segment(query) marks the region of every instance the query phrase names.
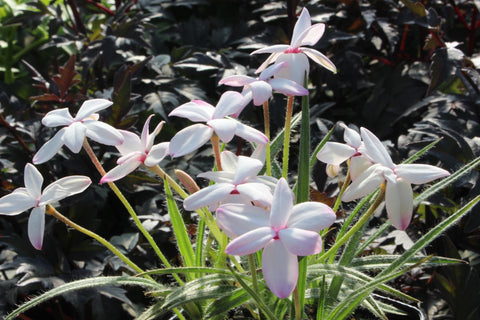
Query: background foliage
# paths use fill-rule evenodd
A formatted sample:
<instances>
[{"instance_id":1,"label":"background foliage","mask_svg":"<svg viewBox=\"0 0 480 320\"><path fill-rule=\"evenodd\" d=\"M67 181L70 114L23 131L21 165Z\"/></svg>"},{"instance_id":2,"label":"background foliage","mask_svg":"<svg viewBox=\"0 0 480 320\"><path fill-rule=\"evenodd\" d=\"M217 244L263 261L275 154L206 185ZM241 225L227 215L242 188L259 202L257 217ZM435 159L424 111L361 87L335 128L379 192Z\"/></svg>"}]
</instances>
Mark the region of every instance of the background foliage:
<instances>
[{"instance_id":1,"label":"background foliage","mask_svg":"<svg viewBox=\"0 0 480 320\"><path fill-rule=\"evenodd\" d=\"M46 112L59 107L77 108L86 97L104 97L115 102L110 111L102 115L107 122L119 128L136 130L153 111L157 114L153 121L167 121L157 141L168 141L184 124L179 119L168 119L167 114L175 107L192 99L202 99L214 104L225 89L216 85L220 79L231 74L252 74L265 57L248 55L252 50L276 43L288 43L296 12L303 6L308 7L313 21L327 23L327 32L316 47L332 59L339 71L336 76L312 64L310 88L312 143L320 141L336 121L368 128L388 144L397 163L438 138L443 138L423 159L452 172L480 154L479 95L480 74L478 1L347 0L277 1L256 0L112 1L76 0L38 1L0 0L0 139L1 195L23 184L21 172L36 151L53 133L38 122ZM71 232L62 224L47 218L44 249L38 252L29 245L26 234L27 215L0 218L0 296L0 314L8 312L17 304L42 291L73 280L94 276L122 274L126 266L112 254L77 232ZM396 281L399 289L425 302L420 306L430 319L480 319L479 237L480 214L474 209L470 215L430 247L427 252L465 260L469 264L424 271L414 270ZM148 246L136 231L121 205L105 186L95 184L100 178L84 153L72 154L64 148L55 161L39 166L39 170L51 181L69 174L83 174L92 177L94 186L80 196L63 201L58 209L73 220L111 240L145 269L160 267ZM91 319L109 315L113 320L133 317L151 303L138 288L107 287L65 295L26 314L25 318ZM435 206L418 206L408 233L386 232L382 240L367 248L365 254L401 252L413 241L479 192L478 172L474 171L440 196L430 200ZM162 185L147 173L137 171L120 183L146 226L174 264L180 264L176 255ZM211 166L210 150L203 149L180 160L161 162L166 169L181 168L193 176ZM318 163L314 170L314 196L324 199L332 196L336 181L328 180ZM271 106L274 131L283 126L284 100L276 97ZM115 162L114 149L95 146L106 169L112 168ZM250 123L261 123L261 108L251 108L245 111ZM238 144L238 152L249 152L246 146ZM332 138L342 141L341 129ZM195 215L189 221L194 232Z\"/></svg>"}]
</instances>

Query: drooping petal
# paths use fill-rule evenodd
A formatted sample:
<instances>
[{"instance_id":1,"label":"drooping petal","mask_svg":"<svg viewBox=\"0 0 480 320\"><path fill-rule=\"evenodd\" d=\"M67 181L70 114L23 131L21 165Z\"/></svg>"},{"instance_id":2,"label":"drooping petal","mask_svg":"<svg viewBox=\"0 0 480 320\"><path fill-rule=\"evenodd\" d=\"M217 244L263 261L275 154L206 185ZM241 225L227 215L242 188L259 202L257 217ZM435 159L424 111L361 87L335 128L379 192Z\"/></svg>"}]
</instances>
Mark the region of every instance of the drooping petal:
<instances>
[{"instance_id":1,"label":"drooping petal","mask_svg":"<svg viewBox=\"0 0 480 320\"><path fill-rule=\"evenodd\" d=\"M123 138L123 143L115 146L122 156L135 152L143 152L141 143L140 139L138 135L129 131L123 130L118 130L122 136Z\"/></svg>"},{"instance_id":2,"label":"drooping petal","mask_svg":"<svg viewBox=\"0 0 480 320\"><path fill-rule=\"evenodd\" d=\"M45 206L36 207L31 211L28 222L28 236L31 243L36 250L41 250L43 242L44 231L45 221Z\"/></svg>"},{"instance_id":3,"label":"drooping petal","mask_svg":"<svg viewBox=\"0 0 480 320\"><path fill-rule=\"evenodd\" d=\"M254 158L259 160L263 163L265 162L266 158L266 144L258 144L255 149L251 155L251 158Z\"/></svg>"},{"instance_id":4,"label":"drooping petal","mask_svg":"<svg viewBox=\"0 0 480 320\"><path fill-rule=\"evenodd\" d=\"M84 119L95 113L108 107L114 103L110 101L105 99L91 99L86 101L81 105L81 106L75 118L75 120L79 121Z\"/></svg>"},{"instance_id":5,"label":"drooping petal","mask_svg":"<svg viewBox=\"0 0 480 320\"><path fill-rule=\"evenodd\" d=\"M170 112L169 117L174 116L186 118L194 122L205 122L211 119L215 110L215 107L203 101L197 100L192 101L181 105Z\"/></svg>"},{"instance_id":6,"label":"drooping petal","mask_svg":"<svg viewBox=\"0 0 480 320\"><path fill-rule=\"evenodd\" d=\"M245 197L251 201L256 201L260 202L263 206L270 206L273 200L273 197L269 187L261 183L245 183L237 186L237 190L241 195Z\"/></svg>"},{"instance_id":7,"label":"drooping petal","mask_svg":"<svg viewBox=\"0 0 480 320\"><path fill-rule=\"evenodd\" d=\"M225 199L234 189L234 185L227 183L218 183L195 192L184 200L184 206L185 210L191 211L199 209L203 207L217 204Z\"/></svg>"},{"instance_id":8,"label":"drooping petal","mask_svg":"<svg viewBox=\"0 0 480 320\"><path fill-rule=\"evenodd\" d=\"M300 36L300 43L296 46L302 46L307 45L312 46L316 44L320 39L323 35L325 31L325 24L321 23L318 23L313 25L304 31Z\"/></svg>"},{"instance_id":9,"label":"drooping petal","mask_svg":"<svg viewBox=\"0 0 480 320\"><path fill-rule=\"evenodd\" d=\"M236 185L241 183L245 181L248 177L252 177L256 176L263 167L263 163L259 160L252 158L244 156L238 156L238 160L236 169L236 173L234 179L232 183Z\"/></svg>"},{"instance_id":10,"label":"drooping petal","mask_svg":"<svg viewBox=\"0 0 480 320\"><path fill-rule=\"evenodd\" d=\"M257 80L255 78L244 75L234 75L221 79L218 84L223 84L231 86L245 86Z\"/></svg>"},{"instance_id":11,"label":"drooping petal","mask_svg":"<svg viewBox=\"0 0 480 320\"><path fill-rule=\"evenodd\" d=\"M37 199L32 197L25 189L23 192L14 192L5 196L0 199L0 214L5 215L16 215L25 211L33 207L37 204Z\"/></svg>"},{"instance_id":12,"label":"drooping petal","mask_svg":"<svg viewBox=\"0 0 480 320\"><path fill-rule=\"evenodd\" d=\"M310 65L307 56L301 53L284 53L277 58L277 62L286 62L287 66L283 68L276 73L274 77L288 79L295 82L303 87L305 76L309 77L308 76Z\"/></svg>"},{"instance_id":13,"label":"drooping petal","mask_svg":"<svg viewBox=\"0 0 480 320\"><path fill-rule=\"evenodd\" d=\"M235 134L236 124L237 126L237 121L236 121L232 119L227 119L223 118L221 119L216 119L208 121L207 124L209 126L214 130L216 134L223 142L227 143L231 141Z\"/></svg>"},{"instance_id":14,"label":"drooping petal","mask_svg":"<svg viewBox=\"0 0 480 320\"><path fill-rule=\"evenodd\" d=\"M46 187L43 192L39 200L39 204L40 206L52 203L73 195L83 192L91 183L90 178L85 176L78 176L68 176L55 181Z\"/></svg>"},{"instance_id":15,"label":"drooping petal","mask_svg":"<svg viewBox=\"0 0 480 320\"><path fill-rule=\"evenodd\" d=\"M268 82L264 81L256 81L256 82L251 83L250 88L252 92L253 101L254 105L258 106L261 105L269 99L272 95L272 88L270 84Z\"/></svg>"},{"instance_id":16,"label":"drooping petal","mask_svg":"<svg viewBox=\"0 0 480 320\"><path fill-rule=\"evenodd\" d=\"M245 101L243 96L241 93L234 91L225 91L221 96L216 106L212 116L213 119L220 119L232 115L236 113L244 107L247 102Z\"/></svg>"},{"instance_id":17,"label":"drooping petal","mask_svg":"<svg viewBox=\"0 0 480 320\"><path fill-rule=\"evenodd\" d=\"M340 126L345 129L344 130L344 139L347 144L354 148L359 148L362 143L361 137L359 133L356 131L348 127L348 126L343 123L339 123L339 127Z\"/></svg>"},{"instance_id":18,"label":"drooping petal","mask_svg":"<svg viewBox=\"0 0 480 320\"><path fill-rule=\"evenodd\" d=\"M222 151L220 155L223 171L229 171L233 172L236 171L238 160L238 156L233 153L234 152L226 151Z\"/></svg>"},{"instance_id":19,"label":"drooping petal","mask_svg":"<svg viewBox=\"0 0 480 320\"><path fill-rule=\"evenodd\" d=\"M126 162L132 161L132 159L135 159L137 161L141 161L141 163L146 156L144 152L136 151L125 155L117 159L117 164L120 165Z\"/></svg>"},{"instance_id":20,"label":"drooping petal","mask_svg":"<svg viewBox=\"0 0 480 320\"><path fill-rule=\"evenodd\" d=\"M448 171L435 166L423 164L400 164L395 167L395 171L398 176L411 183L416 184L421 184L425 183L450 175Z\"/></svg>"},{"instance_id":21,"label":"drooping petal","mask_svg":"<svg viewBox=\"0 0 480 320\"><path fill-rule=\"evenodd\" d=\"M259 73L266 69L269 64L272 63L276 62L277 58L284 53L281 51L279 52L275 52L270 54L268 58L259 66L255 72L255 73ZM286 46L286 50L287 49L290 47ZM253 54L252 52L251 54Z\"/></svg>"},{"instance_id":22,"label":"drooping petal","mask_svg":"<svg viewBox=\"0 0 480 320\"><path fill-rule=\"evenodd\" d=\"M207 142L211 137L213 133L213 129L208 126L201 124L195 124L186 128L185 128L180 131L171 139L169 147L169 152L172 157L179 157L189 153L199 148Z\"/></svg>"},{"instance_id":23,"label":"drooping petal","mask_svg":"<svg viewBox=\"0 0 480 320\"><path fill-rule=\"evenodd\" d=\"M114 146L121 145L124 141L123 135L115 128L105 123L100 121L91 120L87 120L83 123L87 129L86 136L95 141L102 144Z\"/></svg>"},{"instance_id":24,"label":"drooping petal","mask_svg":"<svg viewBox=\"0 0 480 320\"><path fill-rule=\"evenodd\" d=\"M250 53L253 55L253 54L270 53L281 53L289 49L291 47L288 45L272 45L274 46L270 46L260 49L256 50ZM272 60L271 62L273 62Z\"/></svg>"},{"instance_id":25,"label":"drooping petal","mask_svg":"<svg viewBox=\"0 0 480 320\"><path fill-rule=\"evenodd\" d=\"M279 62L281 63L276 63L270 66L263 71L259 76L259 80L266 81L267 81L272 77L282 68L286 66L286 63L284 62Z\"/></svg>"},{"instance_id":26,"label":"drooping petal","mask_svg":"<svg viewBox=\"0 0 480 320\"><path fill-rule=\"evenodd\" d=\"M369 167L373 164L369 159L364 156L355 156L350 159L350 176L352 180L352 181L356 180L359 175Z\"/></svg>"},{"instance_id":27,"label":"drooping petal","mask_svg":"<svg viewBox=\"0 0 480 320\"><path fill-rule=\"evenodd\" d=\"M169 142L163 142L153 146L150 150L150 151L144 161L145 166L150 167L150 166L154 166L158 164L168 155L169 151Z\"/></svg>"},{"instance_id":28,"label":"drooping petal","mask_svg":"<svg viewBox=\"0 0 480 320\"><path fill-rule=\"evenodd\" d=\"M139 167L142 163L143 162L137 159L139 158L132 158L118 165L106 173L101 179L99 183L101 184L103 183L107 183L119 180L126 176L132 172Z\"/></svg>"},{"instance_id":29,"label":"drooping petal","mask_svg":"<svg viewBox=\"0 0 480 320\"><path fill-rule=\"evenodd\" d=\"M62 108L60 109L52 110L45 115L42 120L42 124L48 127L64 126L68 126L70 124L74 121L74 119L69 112L68 108Z\"/></svg>"},{"instance_id":30,"label":"drooping petal","mask_svg":"<svg viewBox=\"0 0 480 320\"><path fill-rule=\"evenodd\" d=\"M342 201L349 202L362 197L372 192L384 182L383 169L384 167L380 164L375 164L367 169L349 185L342 196Z\"/></svg>"},{"instance_id":31,"label":"drooping petal","mask_svg":"<svg viewBox=\"0 0 480 320\"><path fill-rule=\"evenodd\" d=\"M287 228L279 231L278 234L280 239L287 250L291 253L298 256L306 256L319 253L323 250L321 236L317 232L295 228Z\"/></svg>"},{"instance_id":32,"label":"drooping petal","mask_svg":"<svg viewBox=\"0 0 480 320\"><path fill-rule=\"evenodd\" d=\"M32 164L28 163L27 163L24 170L24 183L26 188L28 192L32 197L33 198L37 199L41 196L42 190L42 185L44 180L43 177L39 171Z\"/></svg>"},{"instance_id":33,"label":"drooping petal","mask_svg":"<svg viewBox=\"0 0 480 320\"><path fill-rule=\"evenodd\" d=\"M268 143L268 139L263 133L258 130L246 125L241 123L237 121L237 124L235 130L235 135L236 135L248 141L257 143L262 144L266 144Z\"/></svg>"},{"instance_id":34,"label":"drooping petal","mask_svg":"<svg viewBox=\"0 0 480 320\"><path fill-rule=\"evenodd\" d=\"M308 95L308 90L304 88L304 87L293 81L286 79L281 78L277 78L269 81L269 83L272 87L275 90L284 94L288 96L301 96Z\"/></svg>"},{"instance_id":35,"label":"drooping petal","mask_svg":"<svg viewBox=\"0 0 480 320\"><path fill-rule=\"evenodd\" d=\"M380 140L371 132L367 129L362 127L361 129L361 136L364 142L365 152L362 153L374 161L373 162L382 164L387 167L393 169L395 165L394 165L392 160L386 149Z\"/></svg>"},{"instance_id":36,"label":"drooping petal","mask_svg":"<svg viewBox=\"0 0 480 320\"><path fill-rule=\"evenodd\" d=\"M410 222L412 216L413 204L413 192L411 186L409 182L403 179L399 178L395 183L388 182L386 188L385 202L387 214L393 226L400 230L405 230L408 226Z\"/></svg>"},{"instance_id":37,"label":"drooping petal","mask_svg":"<svg viewBox=\"0 0 480 320\"><path fill-rule=\"evenodd\" d=\"M333 165L339 165L354 155L357 151L352 147L346 144L342 144L337 142L327 142L323 147L317 154L317 159L325 163Z\"/></svg>"},{"instance_id":38,"label":"drooping petal","mask_svg":"<svg viewBox=\"0 0 480 320\"><path fill-rule=\"evenodd\" d=\"M293 207L294 200L294 196L292 191L288 185L287 181L282 177L278 182L274 192L272 205L271 210L270 222L272 227L278 229L286 227L289 218Z\"/></svg>"},{"instance_id":39,"label":"drooping petal","mask_svg":"<svg viewBox=\"0 0 480 320\"><path fill-rule=\"evenodd\" d=\"M250 205L238 204L228 204L222 204L216 211L216 221L220 228L226 233L229 238L234 238L258 228L263 227L269 227L269 212L261 208Z\"/></svg>"},{"instance_id":40,"label":"drooping petal","mask_svg":"<svg viewBox=\"0 0 480 320\"><path fill-rule=\"evenodd\" d=\"M338 73L336 67L333 62L320 52L314 49L303 47L301 47L302 52L311 59L318 64L319 64L334 73Z\"/></svg>"},{"instance_id":41,"label":"drooping petal","mask_svg":"<svg viewBox=\"0 0 480 320\"><path fill-rule=\"evenodd\" d=\"M295 228L313 231L317 232L330 226L335 222L336 216L332 209L328 206L322 203L316 202L304 202L293 206L290 217L287 224L289 228Z\"/></svg>"},{"instance_id":42,"label":"drooping petal","mask_svg":"<svg viewBox=\"0 0 480 320\"><path fill-rule=\"evenodd\" d=\"M302 41L302 36L311 26L311 19L308 10L305 8L303 8L301 13L298 19L295 24L292 36L291 43L291 47L295 48L299 47Z\"/></svg>"},{"instance_id":43,"label":"drooping petal","mask_svg":"<svg viewBox=\"0 0 480 320\"><path fill-rule=\"evenodd\" d=\"M272 292L279 298L286 298L292 293L296 286L298 278L298 265L297 256L289 252L285 247L280 240L273 240L264 247L262 258L262 270L265 281Z\"/></svg>"},{"instance_id":44,"label":"drooping petal","mask_svg":"<svg viewBox=\"0 0 480 320\"><path fill-rule=\"evenodd\" d=\"M271 240L275 237L275 232L272 228L268 227L261 227L252 230L241 235L236 238L229 243L225 249L225 253L232 255L247 255L255 252L261 249Z\"/></svg>"},{"instance_id":45,"label":"drooping petal","mask_svg":"<svg viewBox=\"0 0 480 320\"><path fill-rule=\"evenodd\" d=\"M81 150L86 134L87 129L82 123L78 122L73 122L70 126L66 128L65 133L63 136L63 142L72 152L77 153Z\"/></svg>"},{"instance_id":46,"label":"drooping petal","mask_svg":"<svg viewBox=\"0 0 480 320\"><path fill-rule=\"evenodd\" d=\"M67 128L65 127L60 130L48 141L40 148L34 156L32 162L35 164L40 164L45 162L51 159L59 150L63 146L64 142L63 141L63 137Z\"/></svg>"}]
</instances>

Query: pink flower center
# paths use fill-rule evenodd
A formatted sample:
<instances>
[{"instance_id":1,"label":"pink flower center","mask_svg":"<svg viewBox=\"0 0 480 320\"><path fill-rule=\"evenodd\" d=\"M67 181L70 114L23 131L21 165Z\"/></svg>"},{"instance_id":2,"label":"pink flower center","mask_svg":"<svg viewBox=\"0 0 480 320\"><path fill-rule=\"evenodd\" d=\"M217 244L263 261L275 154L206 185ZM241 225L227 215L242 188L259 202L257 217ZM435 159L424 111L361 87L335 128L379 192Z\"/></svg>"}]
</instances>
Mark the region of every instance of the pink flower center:
<instances>
[{"instance_id":1,"label":"pink flower center","mask_svg":"<svg viewBox=\"0 0 480 320\"><path fill-rule=\"evenodd\" d=\"M283 52L286 54L291 53L301 53L302 51L301 49L297 47L298 48L290 48L292 47L289 48Z\"/></svg>"},{"instance_id":2,"label":"pink flower center","mask_svg":"<svg viewBox=\"0 0 480 320\"><path fill-rule=\"evenodd\" d=\"M232 195L240 194L238 190L236 189L233 190L229 193Z\"/></svg>"}]
</instances>

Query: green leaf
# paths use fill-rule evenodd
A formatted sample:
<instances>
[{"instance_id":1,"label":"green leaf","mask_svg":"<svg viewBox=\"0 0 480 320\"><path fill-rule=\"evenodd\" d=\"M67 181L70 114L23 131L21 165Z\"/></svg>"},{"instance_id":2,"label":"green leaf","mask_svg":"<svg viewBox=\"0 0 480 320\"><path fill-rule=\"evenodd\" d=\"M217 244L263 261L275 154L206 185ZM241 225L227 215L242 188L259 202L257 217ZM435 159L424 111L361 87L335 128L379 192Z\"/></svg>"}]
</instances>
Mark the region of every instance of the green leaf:
<instances>
[{"instance_id":1,"label":"green leaf","mask_svg":"<svg viewBox=\"0 0 480 320\"><path fill-rule=\"evenodd\" d=\"M250 296L243 288L238 288L229 295L213 301L206 309L204 319L210 319L213 317L222 315L245 303L252 298Z\"/></svg>"}]
</instances>

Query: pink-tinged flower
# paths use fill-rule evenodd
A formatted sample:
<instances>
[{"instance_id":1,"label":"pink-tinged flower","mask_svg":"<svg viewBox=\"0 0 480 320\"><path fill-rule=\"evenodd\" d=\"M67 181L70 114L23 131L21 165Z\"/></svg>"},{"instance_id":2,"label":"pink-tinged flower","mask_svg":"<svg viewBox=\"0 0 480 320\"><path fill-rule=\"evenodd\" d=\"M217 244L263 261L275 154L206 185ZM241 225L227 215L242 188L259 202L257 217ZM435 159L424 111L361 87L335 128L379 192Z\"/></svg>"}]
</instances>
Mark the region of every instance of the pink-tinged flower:
<instances>
[{"instance_id":1,"label":"pink-tinged flower","mask_svg":"<svg viewBox=\"0 0 480 320\"><path fill-rule=\"evenodd\" d=\"M403 164L395 165L382 143L375 135L365 128L361 128L361 134L365 147L365 151L364 155L368 156L375 164L367 169L347 188L342 197L342 201L351 201L355 199L360 198L372 192L384 182L386 181L386 188L385 201L387 214L393 226L401 230L405 230L408 226L412 217L413 205L413 193L411 184L421 184L450 175L448 171L434 166L422 164Z\"/></svg>"},{"instance_id":2,"label":"pink-tinged flower","mask_svg":"<svg viewBox=\"0 0 480 320\"><path fill-rule=\"evenodd\" d=\"M275 45L254 51L252 54L267 53L271 54L264 63L258 68L256 72L261 72L271 63L284 61L288 63L288 67L283 69L274 76L276 77L289 79L294 81L301 85L304 83L305 72L308 76L309 66L308 57L332 72L336 73L336 67L327 57L315 49L304 47L303 46L307 45L311 46L316 44L323 35L325 30L325 26L322 22L312 25L308 10L304 8L294 27L292 38L290 45Z\"/></svg>"},{"instance_id":3,"label":"pink-tinged flower","mask_svg":"<svg viewBox=\"0 0 480 320\"><path fill-rule=\"evenodd\" d=\"M116 129L109 125L98 120L99 116L97 112L110 106L113 102L103 99L92 99L84 102L80 108L75 118L71 116L68 108L53 110L47 113L42 120L42 124L49 127L65 126L61 130L56 133L53 138L48 141L38 150L33 159L34 164L44 163L53 157L64 144L73 152L77 153L81 150L84 139L88 137L97 142L107 145L120 145L123 141L123 137Z\"/></svg>"},{"instance_id":4,"label":"pink-tinged flower","mask_svg":"<svg viewBox=\"0 0 480 320\"><path fill-rule=\"evenodd\" d=\"M245 98L249 101L253 99L254 105L261 105L269 99L272 95L272 90L275 90L289 96L302 96L308 94L308 90L302 86L295 82L287 79L279 78L273 79L272 77L279 72L282 68L287 67L286 62L282 62L273 65L267 68L260 74L258 78L255 78L243 75L236 75L227 77L221 80L218 84L224 84L232 86L244 86L242 93Z\"/></svg>"},{"instance_id":5,"label":"pink-tinged flower","mask_svg":"<svg viewBox=\"0 0 480 320\"><path fill-rule=\"evenodd\" d=\"M234 119L226 117L237 113L244 107L247 102L240 93L232 91L226 91L220 98L215 107L203 101L195 100L177 107L168 116L176 116L186 118L194 122L204 122L207 124L198 123L185 128L177 133L170 141L169 152L172 157L179 157L189 153L197 149L206 143L211 138L214 133L224 142L228 142L236 135L248 141L263 144L268 144L268 139L264 134L257 130L241 123Z\"/></svg>"},{"instance_id":6,"label":"pink-tinged flower","mask_svg":"<svg viewBox=\"0 0 480 320\"><path fill-rule=\"evenodd\" d=\"M212 210L216 209L220 203L233 202L238 202L249 203L254 201L263 206L270 206L272 201L272 193L271 191L276 179L270 177L257 175L264 165L260 160L243 156L237 156L227 150L221 153L221 160L224 171L205 172L197 176L212 180L216 183L192 194L184 200L184 208L187 210L195 210L207 206Z\"/></svg>"},{"instance_id":7,"label":"pink-tinged flower","mask_svg":"<svg viewBox=\"0 0 480 320\"><path fill-rule=\"evenodd\" d=\"M145 123L140 137L137 135L131 132L123 130L119 130L124 139L124 143L116 147L122 156L117 161L118 166L117 166L105 174L100 181L100 183L106 183L118 180L124 177L143 164L148 167L154 166L161 162L168 153L169 142L164 142L154 145L154 139L161 129L165 121L160 122L151 134L149 132L149 126L150 120L153 116L153 114L148 117Z\"/></svg>"},{"instance_id":8,"label":"pink-tinged flower","mask_svg":"<svg viewBox=\"0 0 480 320\"><path fill-rule=\"evenodd\" d=\"M298 263L297 256L306 256L322 252L322 240L318 232L322 229L329 227L336 219L335 214L331 208L319 202L306 202L294 205L294 196L285 179L281 177L276 187L270 212L261 208L242 204L223 204L216 210L217 222L229 237L234 238L227 246L225 252L231 255L246 255L251 254L263 248L262 259L262 269L264 278L269 288L277 297L282 298L288 297L296 286L298 277Z\"/></svg>"},{"instance_id":9,"label":"pink-tinged flower","mask_svg":"<svg viewBox=\"0 0 480 320\"><path fill-rule=\"evenodd\" d=\"M373 163L363 155L364 147L361 137L356 131L348 127L343 123L338 124L344 128L344 139L346 144L335 142L327 142L317 154L317 159L327 164L327 173L330 177L332 172L338 172L340 164L349 159L350 159L350 175L352 180L354 180L367 168Z\"/></svg>"},{"instance_id":10,"label":"pink-tinged flower","mask_svg":"<svg viewBox=\"0 0 480 320\"><path fill-rule=\"evenodd\" d=\"M17 215L33 207L28 222L28 234L31 244L39 251L42 247L45 221L45 209L46 205L51 204L72 195L83 192L90 184L91 180L85 176L71 176L62 178L50 184L42 191L43 178L40 172L31 164L26 164L24 171L24 179L25 187L17 188L10 194L0 198L0 214L7 215Z\"/></svg>"}]
</instances>

